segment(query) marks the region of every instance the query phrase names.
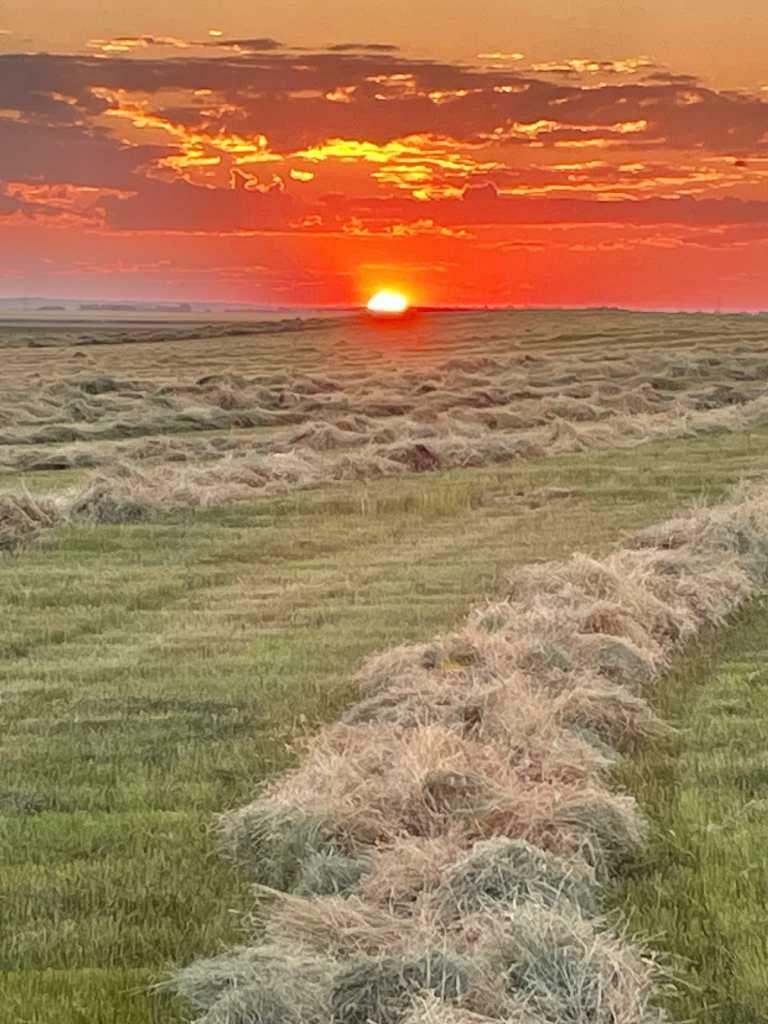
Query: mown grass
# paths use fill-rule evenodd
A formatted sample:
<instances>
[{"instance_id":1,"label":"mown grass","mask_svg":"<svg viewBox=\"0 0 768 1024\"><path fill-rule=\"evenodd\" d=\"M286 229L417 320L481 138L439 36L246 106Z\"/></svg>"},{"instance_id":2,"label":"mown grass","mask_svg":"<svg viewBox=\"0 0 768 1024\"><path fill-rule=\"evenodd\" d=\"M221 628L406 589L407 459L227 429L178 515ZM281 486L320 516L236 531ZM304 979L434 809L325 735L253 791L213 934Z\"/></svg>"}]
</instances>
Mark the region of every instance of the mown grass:
<instances>
[{"instance_id":1,"label":"mown grass","mask_svg":"<svg viewBox=\"0 0 768 1024\"><path fill-rule=\"evenodd\" d=\"M764 1024L768 1010L768 941L765 924L768 907L768 678L768 598L754 601L727 630L712 632L677 662L663 683L656 702L662 714L679 728L674 739L644 749L622 769L623 779L651 817L653 832L647 855L617 894L618 905L630 915L632 929L653 936L653 945L667 955L685 983L669 1004L675 1018L705 1024Z\"/></svg>"},{"instance_id":2,"label":"mown grass","mask_svg":"<svg viewBox=\"0 0 768 1024\"><path fill-rule=\"evenodd\" d=\"M4 470L0 471L0 490L7 491L18 489L25 489L34 495L45 495L71 488L81 487L87 480L92 471L88 469L67 469L65 470L50 470L30 472Z\"/></svg>"},{"instance_id":3,"label":"mown grass","mask_svg":"<svg viewBox=\"0 0 768 1024\"><path fill-rule=\"evenodd\" d=\"M243 879L219 857L208 829L212 813L250 800L260 783L289 762L289 742L299 731L336 716L351 696L349 674L370 650L429 635L454 623L471 605L503 590L504 572L515 563L567 556L573 549L601 553L627 531L663 518L693 497L717 498L738 479L768 470L767 427L748 435L730 434L649 445L633 451L589 453L500 467L436 474L294 494L287 498L213 509L125 527L72 527L53 532L20 556L0 563L3 630L0 636L0 854L3 912L0 941L4 1019L25 1024L138 1024L174 1020L176 1011L146 989L173 962L184 963L235 941L248 896Z\"/></svg>"}]
</instances>

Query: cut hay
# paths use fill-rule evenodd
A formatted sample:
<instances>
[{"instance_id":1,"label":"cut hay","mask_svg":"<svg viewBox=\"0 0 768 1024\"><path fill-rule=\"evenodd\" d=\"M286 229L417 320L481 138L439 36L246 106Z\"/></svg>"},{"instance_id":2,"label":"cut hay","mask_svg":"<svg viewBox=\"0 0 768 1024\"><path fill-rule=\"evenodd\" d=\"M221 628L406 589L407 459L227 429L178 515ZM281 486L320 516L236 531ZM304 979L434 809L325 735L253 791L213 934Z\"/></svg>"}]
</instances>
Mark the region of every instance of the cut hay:
<instances>
[{"instance_id":1,"label":"cut hay","mask_svg":"<svg viewBox=\"0 0 768 1024\"><path fill-rule=\"evenodd\" d=\"M461 829L457 827L436 838L406 837L395 841L374 851L370 861L370 869L361 880L359 891L362 898L377 905L386 907L401 916L411 913L423 893L428 893L438 887L448 871L464 855L465 845Z\"/></svg>"},{"instance_id":2,"label":"cut hay","mask_svg":"<svg viewBox=\"0 0 768 1024\"><path fill-rule=\"evenodd\" d=\"M266 937L271 943L303 951L308 954L326 954L340 960L363 956L375 956L385 949L389 954L407 956L444 943L445 936L438 923L436 909L421 901L412 907L412 913L398 916L391 907L372 903L356 895L306 898L287 894L275 894L270 890L263 893L270 901L270 916L263 929ZM257 914L254 918L257 930L262 930L261 919Z\"/></svg>"},{"instance_id":3,"label":"cut hay","mask_svg":"<svg viewBox=\"0 0 768 1024\"><path fill-rule=\"evenodd\" d=\"M654 963L639 956L623 941L596 929L582 918L569 912L557 912L527 902L508 914L487 918L483 941L490 961L500 976L506 993L514 999L524 999L537 1020L551 1024L660 1024L665 1016L653 1006L653 983L660 973Z\"/></svg>"},{"instance_id":4,"label":"cut hay","mask_svg":"<svg viewBox=\"0 0 768 1024\"><path fill-rule=\"evenodd\" d=\"M490 1024L492 1018L471 1011L452 1003L447 1003L431 993L425 996L421 996L414 999L410 1010L403 1020L403 1024ZM535 1024L531 1017L510 1017L506 1019L511 1024Z\"/></svg>"},{"instance_id":5,"label":"cut hay","mask_svg":"<svg viewBox=\"0 0 768 1024\"><path fill-rule=\"evenodd\" d=\"M333 824L311 813L259 802L219 817L219 831L224 846L236 862L259 884L281 891L288 891L308 885L312 877L322 874L327 878L334 864L340 868L342 878L350 871L347 859L335 843Z\"/></svg>"},{"instance_id":6,"label":"cut hay","mask_svg":"<svg viewBox=\"0 0 768 1024\"><path fill-rule=\"evenodd\" d=\"M511 746L468 739L445 727L426 726L413 729L381 726L337 727L323 731L310 742L303 763L248 808L224 818L224 832L232 850L250 865L292 889L302 863L298 838L313 820L322 820L332 843L345 853L389 844L409 836L430 840L455 827L461 831L466 843L502 834L523 839L564 855L589 847L595 863L608 864L615 855L623 860L636 851L643 832L632 800L610 794L601 779L605 759L582 740L564 731L552 741ZM595 818L609 822L603 830L573 811L589 800ZM303 855L315 854L320 834L316 829ZM270 822L269 845L264 845L264 821ZM603 834L610 840L610 846L600 847Z\"/></svg>"},{"instance_id":7,"label":"cut hay","mask_svg":"<svg viewBox=\"0 0 768 1024\"><path fill-rule=\"evenodd\" d=\"M589 914L597 911L597 888L594 872L588 864L575 858L567 859L548 853L524 840L516 840L501 837L475 844L467 856L453 865L432 895L432 901L444 919L449 920L483 912L512 908L527 900L533 900L546 906L554 906L565 900Z\"/></svg>"},{"instance_id":8,"label":"cut hay","mask_svg":"<svg viewBox=\"0 0 768 1024\"><path fill-rule=\"evenodd\" d=\"M20 492L0 494L0 553L14 553L37 538L42 531L53 528L61 519L61 512L58 506L52 501L35 497L25 491Z\"/></svg>"},{"instance_id":9,"label":"cut hay","mask_svg":"<svg viewBox=\"0 0 768 1024\"><path fill-rule=\"evenodd\" d=\"M308 982L308 1021L319 1011L336 1024L484 1024L661 1024L652 1000L659 970L599 916L601 885L634 862L647 832L632 798L611 790L606 771L619 749L665 730L645 698L675 650L707 624L718 624L768 580L768 489L740 490L732 500L641 533L603 560L577 554L566 561L532 566L512 572L506 599L474 611L460 628L425 643L397 647L368 659L357 676L362 699L339 722L302 742L296 767L267 788L250 806L222 817L221 834L230 852L270 891L257 927L272 949L285 950L286 962L316 963L326 957L323 995ZM260 981L227 988L212 1004L231 1016L201 1016L205 1024L270 1020L256 996ZM262 988L266 1007L275 1004L275 983L268 971ZM245 998L258 1009L247 1017Z\"/></svg>"},{"instance_id":10,"label":"cut hay","mask_svg":"<svg viewBox=\"0 0 768 1024\"><path fill-rule=\"evenodd\" d=\"M302 896L329 896L350 894L355 891L367 869L368 865L366 860L343 856L332 850L325 849L302 859L300 872L293 887L293 891Z\"/></svg>"},{"instance_id":11,"label":"cut hay","mask_svg":"<svg viewBox=\"0 0 768 1024\"><path fill-rule=\"evenodd\" d=\"M10 465L29 463L36 468L102 467L74 502L74 517L109 523L128 522L174 509L208 507L355 480L375 480L409 474L484 466L563 453L633 446L664 438L691 437L710 431L739 431L768 420L768 397L762 395L718 408L696 409L681 401L648 411L614 410L573 397L556 397L528 389L521 405L536 407L526 414L518 401L514 406L494 405L502 393L485 386L476 393L493 408L466 408L467 392L427 394L430 402L414 411L409 402L354 402L338 393L315 399L269 390L245 380L225 385L215 380L206 395L213 405L186 406L180 400L201 396L201 388L157 389L152 392L126 385L90 396L86 404L80 389L72 388L68 423L50 415L0 435L0 443L11 453L24 446L36 446L35 457L10 454ZM192 432L218 432L221 437L168 441L165 454L158 443L141 446L142 438ZM236 430L258 426L275 428L268 440L255 442L252 436L236 437ZM39 455L39 445L67 447ZM653 389L641 391L647 406L649 393L664 402ZM123 443L108 451L99 446L108 441ZM390 382L396 388L407 386L400 377ZM263 408L255 403L279 404L280 408ZM287 430L291 424L301 425L292 435ZM514 401L514 392L507 392L505 401Z\"/></svg>"},{"instance_id":12,"label":"cut hay","mask_svg":"<svg viewBox=\"0 0 768 1024\"><path fill-rule=\"evenodd\" d=\"M140 491L134 494L128 489L121 491L113 486L108 478L95 478L88 487L71 502L67 510L70 519L102 524L125 524L138 522L148 518L156 504Z\"/></svg>"},{"instance_id":13,"label":"cut hay","mask_svg":"<svg viewBox=\"0 0 768 1024\"><path fill-rule=\"evenodd\" d=\"M476 971L470 959L436 950L412 957L381 956L355 959L336 976L332 997L333 1024L399 1024L408 1014L414 1000L431 993L443 1003L460 1003L472 986Z\"/></svg>"},{"instance_id":14,"label":"cut hay","mask_svg":"<svg viewBox=\"0 0 768 1024\"><path fill-rule=\"evenodd\" d=\"M335 964L326 958L311 958L289 955L280 947L259 946L235 949L216 957L198 961L179 971L172 980L158 987L162 990L171 991L184 1000L195 1013L195 1024L328 1024Z\"/></svg>"}]
</instances>

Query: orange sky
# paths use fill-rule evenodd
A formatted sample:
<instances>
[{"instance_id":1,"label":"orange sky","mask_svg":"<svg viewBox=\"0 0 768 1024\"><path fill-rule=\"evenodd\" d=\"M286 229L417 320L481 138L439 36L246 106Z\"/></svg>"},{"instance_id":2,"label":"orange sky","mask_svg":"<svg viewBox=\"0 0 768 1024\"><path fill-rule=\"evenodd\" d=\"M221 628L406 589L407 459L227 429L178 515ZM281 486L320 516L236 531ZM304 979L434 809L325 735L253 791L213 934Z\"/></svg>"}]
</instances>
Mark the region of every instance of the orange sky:
<instances>
[{"instance_id":1,"label":"orange sky","mask_svg":"<svg viewBox=\"0 0 768 1024\"><path fill-rule=\"evenodd\" d=\"M423 303L622 305L688 308L768 308L768 65L768 22L757 0L689 2L511 2L416 4L281 3L218 3L215 24L201 0L158 14L157 5L130 0L120 5L83 0L74 12L60 0L30 0L0 11L0 295L34 294L64 297L218 299L285 304L331 304L363 301L377 287L402 287Z\"/></svg>"}]
</instances>

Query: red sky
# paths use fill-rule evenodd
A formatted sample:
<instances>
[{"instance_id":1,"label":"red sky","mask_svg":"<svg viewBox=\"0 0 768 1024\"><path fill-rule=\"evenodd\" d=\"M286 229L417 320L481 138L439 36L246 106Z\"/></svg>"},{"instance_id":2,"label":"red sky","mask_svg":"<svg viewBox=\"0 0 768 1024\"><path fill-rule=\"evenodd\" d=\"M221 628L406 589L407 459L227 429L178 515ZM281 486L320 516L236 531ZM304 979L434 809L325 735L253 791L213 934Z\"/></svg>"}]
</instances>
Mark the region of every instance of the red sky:
<instances>
[{"instance_id":1,"label":"red sky","mask_svg":"<svg viewBox=\"0 0 768 1024\"><path fill-rule=\"evenodd\" d=\"M596 0L467 3L371 4L281 2L218 4L215 25L208 5L196 0L159 17L154 4L129 0L119 6L84 0L75 12L57 0L32 0L17 8L0 5L0 294L98 298L219 299L284 304L359 303L378 287L400 287L423 303L609 305L688 308L768 308L768 67L760 78L768 40L768 20L757 0L691 3L631 0L608 7Z\"/></svg>"}]
</instances>

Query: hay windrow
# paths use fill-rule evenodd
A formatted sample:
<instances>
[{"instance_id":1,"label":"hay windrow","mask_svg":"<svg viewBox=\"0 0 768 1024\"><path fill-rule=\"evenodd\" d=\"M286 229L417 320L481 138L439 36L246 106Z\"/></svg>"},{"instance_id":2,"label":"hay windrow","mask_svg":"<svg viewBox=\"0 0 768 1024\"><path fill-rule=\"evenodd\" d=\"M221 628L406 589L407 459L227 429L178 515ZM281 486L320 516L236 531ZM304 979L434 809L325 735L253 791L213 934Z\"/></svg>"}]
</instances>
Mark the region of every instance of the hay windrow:
<instances>
[{"instance_id":1,"label":"hay windrow","mask_svg":"<svg viewBox=\"0 0 768 1024\"><path fill-rule=\"evenodd\" d=\"M28 474L91 467L96 473L64 503L61 521L130 523L178 509L207 507L335 484L506 463L567 453L634 446L665 439L690 438L715 431L744 431L768 421L768 398L761 383L766 373L760 350L729 345L703 356L700 346L683 353L633 351L622 358L587 351L531 356L501 338L497 356L442 356L419 371L410 366L343 365L334 372L299 366L293 371L253 373L250 365L181 380L124 379L93 367L52 380L14 381L0 387L0 468Z\"/></svg>"},{"instance_id":2,"label":"hay windrow","mask_svg":"<svg viewBox=\"0 0 768 1024\"><path fill-rule=\"evenodd\" d=\"M601 883L632 859L645 838L645 824L631 798L613 791L606 770L619 749L665 729L643 697L674 651L705 625L719 623L768 580L768 488L743 490L719 506L699 509L636 536L602 561L577 554L567 561L514 571L505 600L472 612L461 628L426 643L393 648L366 661L358 676L362 699L336 724L303 741L298 766L267 788L250 806L221 818L222 837L232 854L270 887L270 905L257 930L268 950L282 949L286 963L319 964L323 984L310 972L300 998L283 1019L314 1022L320 1014L335 1024L481 1024L492 1020L536 1024L658 1024L664 1019L653 1000L660 969L600 917ZM207 991L203 1024L271 1020L269 1007L281 1005L272 967L243 985L239 980L262 955L256 947L232 955L230 981L221 982L221 960L194 965L179 974L175 986L197 1009L202 1006L190 979Z\"/></svg>"}]
</instances>

